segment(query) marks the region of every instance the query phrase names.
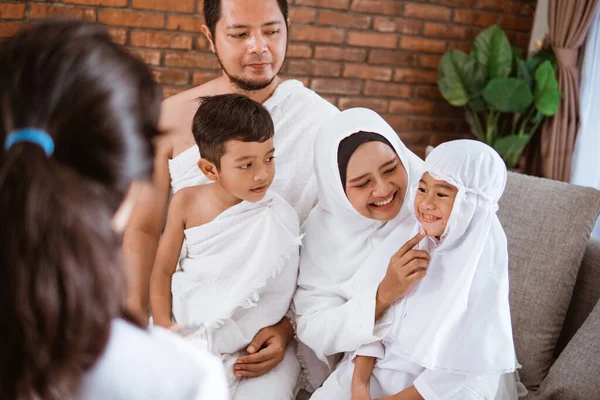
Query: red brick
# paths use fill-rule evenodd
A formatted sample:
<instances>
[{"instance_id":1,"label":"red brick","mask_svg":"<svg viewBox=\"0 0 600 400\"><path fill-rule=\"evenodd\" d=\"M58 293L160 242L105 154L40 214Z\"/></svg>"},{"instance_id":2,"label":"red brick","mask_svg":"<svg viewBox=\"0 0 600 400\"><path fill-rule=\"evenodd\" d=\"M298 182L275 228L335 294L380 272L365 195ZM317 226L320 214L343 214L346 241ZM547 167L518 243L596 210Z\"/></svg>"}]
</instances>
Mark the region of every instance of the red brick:
<instances>
[{"instance_id":1,"label":"red brick","mask_svg":"<svg viewBox=\"0 0 600 400\"><path fill-rule=\"evenodd\" d=\"M38 5L32 5L29 11L29 19L42 19L60 17L66 17L91 21L96 21L96 11L90 9L66 7L60 6Z\"/></svg>"},{"instance_id":2,"label":"red brick","mask_svg":"<svg viewBox=\"0 0 600 400\"><path fill-rule=\"evenodd\" d=\"M306 60L289 60L287 65L286 74L295 75L323 76L330 77L339 77L341 73L341 66L339 63L330 61Z\"/></svg>"},{"instance_id":3,"label":"red brick","mask_svg":"<svg viewBox=\"0 0 600 400\"><path fill-rule=\"evenodd\" d=\"M519 47L525 50L526 49L528 48L530 39L530 35L528 33L526 34L520 34L522 33L518 34L517 40L514 43ZM525 51L524 54L526 53Z\"/></svg>"},{"instance_id":4,"label":"red brick","mask_svg":"<svg viewBox=\"0 0 600 400\"><path fill-rule=\"evenodd\" d=\"M470 51L473 45L473 43L469 41L459 41L461 42L455 41L453 41L449 43L449 48L460 50L466 53L470 53Z\"/></svg>"},{"instance_id":5,"label":"red brick","mask_svg":"<svg viewBox=\"0 0 600 400\"><path fill-rule=\"evenodd\" d=\"M311 24L315 22L317 14L317 11L313 9L301 8L291 8L289 14L290 21L294 24Z\"/></svg>"},{"instance_id":6,"label":"red brick","mask_svg":"<svg viewBox=\"0 0 600 400\"><path fill-rule=\"evenodd\" d=\"M354 11L374 14L387 15L402 15L403 11L403 2L395 0L352 0L351 10Z\"/></svg>"},{"instance_id":7,"label":"red brick","mask_svg":"<svg viewBox=\"0 0 600 400\"><path fill-rule=\"evenodd\" d=\"M412 37L402 37L400 43L400 48L405 50L421 52L426 53L444 53L446 49L446 42L441 40L420 38Z\"/></svg>"},{"instance_id":8,"label":"red brick","mask_svg":"<svg viewBox=\"0 0 600 400\"><path fill-rule=\"evenodd\" d=\"M475 0L428 0L428 3L433 3L435 4L447 6L455 8L468 8L472 7Z\"/></svg>"},{"instance_id":9,"label":"red brick","mask_svg":"<svg viewBox=\"0 0 600 400\"><path fill-rule=\"evenodd\" d=\"M9 3L7 4L0 4L0 19L23 19L25 15L25 4L13 4Z\"/></svg>"},{"instance_id":10,"label":"red brick","mask_svg":"<svg viewBox=\"0 0 600 400\"><path fill-rule=\"evenodd\" d=\"M532 19L527 17L509 16L501 16L499 24L503 29L512 30L523 32L530 32L533 23Z\"/></svg>"},{"instance_id":11,"label":"red brick","mask_svg":"<svg viewBox=\"0 0 600 400\"><path fill-rule=\"evenodd\" d=\"M141 59L147 64L152 65L160 65L160 58L161 56L160 51L154 50L129 49L131 50L129 51Z\"/></svg>"},{"instance_id":12,"label":"red brick","mask_svg":"<svg viewBox=\"0 0 600 400\"><path fill-rule=\"evenodd\" d=\"M462 134L452 134L444 133L438 134L434 133L430 135L429 136L429 145L436 146L449 141L460 139L470 138L473 139L471 136Z\"/></svg>"},{"instance_id":13,"label":"red brick","mask_svg":"<svg viewBox=\"0 0 600 400\"><path fill-rule=\"evenodd\" d=\"M8 22L0 21L0 38L5 38L10 37L17 33L24 26L22 23L18 22Z\"/></svg>"},{"instance_id":14,"label":"red brick","mask_svg":"<svg viewBox=\"0 0 600 400\"><path fill-rule=\"evenodd\" d=\"M430 83L434 84L437 83L437 71L419 69L397 68L394 73L394 81L404 83Z\"/></svg>"},{"instance_id":15,"label":"red brick","mask_svg":"<svg viewBox=\"0 0 600 400\"><path fill-rule=\"evenodd\" d=\"M187 85L189 82L189 74L187 71L171 70L152 70L156 81L161 84L176 85Z\"/></svg>"},{"instance_id":16,"label":"red brick","mask_svg":"<svg viewBox=\"0 0 600 400\"><path fill-rule=\"evenodd\" d=\"M475 9L480 9L486 11L498 12L510 14L516 14L520 10L521 6L521 2L508 0L504 0L500 1L496 0L477 0L475 4Z\"/></svg>"},{"instance_id":17,"label":"red brick","mask_svg":"<svg viewBox=\"0 0 600 400\"><path fill-rule=\"evenodd\" d=\"M414 88L414 93L413 97L416 99L428 100L433 101L445 101L439 90L436 86L421 86Z\"/></svg>"},{"instance_id":18,"label":"red brick","mask_svg":"<svg viewBox=\"0 0 600 400\"><path fill-rule=\"evenodd\" d=\"M350 0L296 0L294 5L310 6L315 7L326 8L337 9L341 9L345 10L348 9L349 3Z\"/></svg>"},{"instance_id":19,"label":"red brick","mask_svg":"<svg viewBox=\"0 0 600 400\"><path fill-rule=\"evenodd\" d=\"M113 42L122 45L126 44L127 40L127 30L125 29L110 28L108 31L112 38Z\"/></svg>"},{"instance_id":20,"label":"red brick","mask_svg":"<svg viewBox=\"0 0 600 400\"><path fill-rule=\"evenodd\" d=\"M190 68L217 69L221 67L213 54L204 52L203 53L181 52L167 52L165 55L165 66L182 67Z\"/></svg>"},{"instance_id":21,"label":"red brick","mask_svg":"<svg viewBox=\"0 0 600 400\"><path fill-rule=\"evenodd\" d=\"M418 131L441 132L452 133L456 131L456 120L441 119L425 118L427 119L419 118L415 118L410 120L409 126L411 131Z\"/></svg>"},{"instance_id":22,"label":"red brick","mask_svg":"<svg viewBox=\"0 0 600 400\"><path fill-rule=\"evenodd\" d=\"M477 26L487 27L497 22L497 14L475 12L467 10L455 10L453 20L458 23Z\"/></svg>"},{"instance_id":23,"label":"red brick","mask_svg":"<svg viewBox=\"0 0 600 400\"><path fill-rule=\"evenodd\" d=\"M209 50L210 48L210 44L207 38L202 34L197 36L195 43L195 49L200 50Z\"/></svg>"},{"instance_id":24,"label":"red brick","mask_svg":"<svg viewBox=\"0 0 600 400\"><path fill-rule=\"evenodd\" d=\"M164 87L163 90L163 99L173 96L187 89L188 88L182 87Z\"/></svg>"},{"instance_id":25,"label":"red brick","mask_svg":"<svg viewBox=\"0 0 600 400\"><path fill-rule=\"evenodd\" d=\"M367 49L345 48L326 46L317 46L315 49L315 58L320 59L336 60L361 62L366 59Z\"/></svg>"},{"instance_id":26,"label":"red brick","mask_svg":"<svg viewBox=\"0 0 600 400\"><path fill-rule=\"evenodd\" d=\"M421 102L402 100L394 100L390 102L389 112L393 114L423 115L430 115L435 113L434 104L426 102Z\"/></svg>"},{"instance_id":27,"label":"red brick","mask_svg":"<svg viewBox=\"0 0 600 400\"><path fill-rule=\"evenodd\" d=\"M382 97L405 98L411 98L411 88L407 85L403 85L395 83L369 81L365 83L364 95L375 97Z\"/></svg>"},{"instance_id":28,"label":"red brick","mask_svg":"<svg viewBox=\"0 0 600 400\"><path fill-rule=\"evenodd\" d=\"M368 60L369 64L381 64L399 66L409 66L417 64L417 55L413 53L408 53L396 50L372 49L370 51Z\"/></svg>"},{"instance_id":29,"label":"red brick","mask_svg":"<svg viewBox=\"0 0 600 400\"><path fill-rule=\"evenodd\" d=\"M441 55L419 55L419 64L421 67L428 68L433 68L437 69L439 65L439 63L441 59Z\"/></svg>"},{"instance_id":30,"label":"red brick","mask_svg":"<svg viewBox=\"0 0 600 400\"><path fill-rule=\"evenodd\" d=\"M357 29L366 29L370 27L371 19L368 15L355 14L351 14L347 12L328 11L324 10L319 13L319 23L320 25L341 27Z\"/></svg>"},{"instance_id":31,"label":"red brick","mask_svg":"<svg viewBox=\"0 0 600 400\"><path fill-rule=\"evenodd\" d=\"M407 118L402 116L382 115L382 116L389 125L397 132L399 132L406 131L408 126L408 120Z\"/></svg>"},{"instance_id":32,"label":"red brick","mask_svg":"<svg viewBox=\"0 0 600 400\"><path fill-rule=\"evenodd\" d=\"M302 41L326 43L342 43L344 39L344 31L340 29L334 28L308 27L299 27L297 26L290 30L292 40L297 41Z\"/></svg>"},{"instance_id":33,"label":"red brick","mask_svg":"<svg viewBox=\"0 0 600 400\"><path fill-rule=\"evenodd\" d=\"M311 46L303 44L289 44L287 51L287 58L311 58L313 53Z\"/></svg>"},{"instance_id":34,"label":"red brick","mask_svg":"<svg viewBox=\"0 0 600 400\"><path fill-rule=\"evenodd\" d=\"M368 66L361 64L346 64L344 68L343 77L348 78L355 78L375 80L386 81L390 81L392 77L392 69L385 67L380 67Z\"/></svg>"},{"instance_id":35,"label":"red brick","mask_svg":"<svg viewBox=\"0 0 600 400\"><path fill-rule=\"evenodd\" d=\"M408 3L410 4L405 4L404 15L407 17L425 20L448 21L451 19L452 10L445 7L421 4Z\"/></svg>"},{"instance_id":36,"label":"red brick","mask_svg":"<svg viewBox=\"0 0 600 400\"><path fill-rule=\"evenodd\" d=\"M331 94L338 94L357 95L361 92L362 80L337 79L317 78L312 80L310 87L318 93Z\"/></svg>"},{"instance_id":37,"label":"red brick","mask_svg":"<svg viewBox=\"0 0 600 400\"><path fill-rule=\"evenodd\" d=\"M381 32L397 32L405 34L414 35L420 35L423 25L422 21L410 20L399 18L375 17L373 25L373 30Z\"/></svg>"},{"instance_id":38,"label":"red brick","mask_svg":"<svg viewBox=\"0 0 600 400\"><path fill-rule=\"evenodd\" d=\"M196 86L206 83L214 79L218 78L221 74L220 72L211 71L209 72L202 71L198 71L193 73L193 85Z\"/></svg>"},{"instance_id":39,"label":"red brick","mask_svg":"<svg viewBox=\"0 0 600 400\"><path fill-rule=\"evenodd\" d=\"M523 16L529 17L533 17L535 13L536 4L534 3L526 3L528 4L523 4L521 10L520 9L520 14Z\"/></svg>"},{"instance_id":40,"label":"red brick","mask_svg":"<svg viewBox=\"0 0 600 400\"><path fill-rule=\"evenodd\" d=\"M381 99L376 99L360 97L344 97L339 99L338 105L341 110L345 110L350 108L361 107L368 108L378 113L385 113L387 110L388 104L387 100Z\"/></svg>"},{"instance_id":41,"label":"red brick","mask_svg":"<svg viewBox=\"0 0 600 400\"><path fill-rule=\"evenodd\" d=\"M305 87L309 87L311 78L309 77L303 76L305 77L295 76L287 76L283 75L282 78L284 80L296 80L302 82L302 83Z\"/></svg>"},{"instance_id":42,"label":"red brick","mask_svg":"<svg viewBox=\"0 0 600 400\"><path fill-rule=\"evenodd\" d=\"M468 28L460 26L455 26L437 23L431 23L427 22L429 23L425 23L424 31L424 35L429 37L433 37L455 39L465 39L469 38L470 32Z\"/></svg>"},{"instance_id":43,"label":"red brick","mask_svg":"<svg viewBox=\"0 0 600 400\"><path fill-rule=\"evenodd\" d=\"M435 103L435 113L437 116L455 118L458 114L463 118L464 110L460 107L456 107L446 102L440 103Z\"/></svg>"},{"instance_id":44,"label":"red brick","mask_svg":"<svg viewBox=\"0 0 600 400\"><path fill-rule=\"evenodd\" d=\"M128 3L128 0L63 0L62 2L67 4L86 5L96 6L113 7L126 7Z\"/></svg>"},{"instance_id":45,"label":"red brick","mask_svg":"<svg viewBox=\"0 0 600 400\"><path fill-rule=\"evenodd\" d=\"M325 100L332 104L337 106L337 101L338 103L337 97L333 96L322 96ZM306 84L305 86L307 86Z\"/></svg>"},{"instance_id":46,"label":"red brick","mask_svg":"<svg viewBox=\"0 0 600 400\"><path fill-rule=\"evenodd\" d=\"M135 31L131 33L131 45L139 47L161 48L190 49L192 48L192 36L190 35L158 32Z\"/></svg>"},{"instance_id":47,"label":"red brick","mask_svg":"<svg viewBox=\"0 0 600 400\"><path fill-rule=\"evenodd\" d=\"M103 10L100 16L100 22L109 25L134 27L143 28L163 28L164 24L164 14L146 13L134 11Z\"/></svg>"},{"instance_id":48,"label":"red brick","mask_svg":"<svg viewBox=\"0 0 600 400\"><path fill-rule=\"evenodd\" d=\"M200 17L183 16L175 15L169 15L167 22L167 29L172 30L179 30L189 32L201 32L201 28L204 23L204 19Z\"/></svg>"},{"instance_id":49,"label":"red brick","mask_svg":"<svg viewBox=\"0 0 600 400\"><path fill-rule=\"evenodd\" d=\"M385 48L396 48L397 44L397 36L392 34L377 33L357 32L348 32L348 36L347 40L348 44L356 46L368 47Z\"/></svg>"},{"instance_id":50,"label":"red brick","mask_svg":"<svg viewBox=\"0 0 600 400\"><path fill-rule=\"evenodd\" d=\"M400 138L405 145L411 149L415 147L425 147L429 142L429 135L425 134L421 132L412 132L407 127L406 132L399 133ZM411 120L407 119L407 125L410 125L410 121Z\"/></svg>"},{"instance_id":51,"label":"red brick","mask_svg":"<svg viewBox=\"0 0 600 400\"><path fill-rule=\"evenodd\" d=\"M132 7L138 9L144 9L162 11L175 12L190 13L194 12L195 0L132 0Z\"/></svg>"}]
</instances>

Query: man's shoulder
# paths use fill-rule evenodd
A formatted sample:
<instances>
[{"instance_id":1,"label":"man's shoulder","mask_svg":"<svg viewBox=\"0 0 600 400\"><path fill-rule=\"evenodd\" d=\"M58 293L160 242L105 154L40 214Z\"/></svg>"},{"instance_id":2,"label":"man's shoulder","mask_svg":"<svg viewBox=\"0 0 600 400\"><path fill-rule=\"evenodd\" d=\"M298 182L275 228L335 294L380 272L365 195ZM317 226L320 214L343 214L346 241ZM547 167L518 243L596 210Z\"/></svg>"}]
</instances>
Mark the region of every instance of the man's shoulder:
<instances>
[{"instance_id":1,"label":"man's shoulder","mask_svg":"<svg viewBox=\"0 0 600 400\"><path fill-rule=\"evenodd\" d=\"M291 99L302 101L306 108L307 107L315 110L323 114L332 114L340 111L334 104L333 104L324 98L313 90L307 87L301 82L297 82L292 93Z\"/></svg>"}]
</instances>

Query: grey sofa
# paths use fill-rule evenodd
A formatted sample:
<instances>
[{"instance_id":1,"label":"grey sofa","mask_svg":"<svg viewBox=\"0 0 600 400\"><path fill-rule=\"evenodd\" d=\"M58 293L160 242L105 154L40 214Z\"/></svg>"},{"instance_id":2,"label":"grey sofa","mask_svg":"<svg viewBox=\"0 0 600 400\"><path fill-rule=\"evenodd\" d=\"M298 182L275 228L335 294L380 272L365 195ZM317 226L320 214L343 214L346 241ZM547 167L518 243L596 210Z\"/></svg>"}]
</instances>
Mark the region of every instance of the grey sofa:
<instances>
[{"instance_id":1,"label":"grey sofa","mask_svg":"<svg viewBox=\"0 0 600 400\"><path fill-rule=\"evenodd\" d=\"M600 191L559 182L517 174L509 173L507 188L500 202L499 217L508 237L510 280L510 301L517 358L523 367L519 371L521 379L529 391L527 399L571 399L592 400L600 398L600 241L589 239L591 230L600 210Z\"/></svg>"}]
</instances>

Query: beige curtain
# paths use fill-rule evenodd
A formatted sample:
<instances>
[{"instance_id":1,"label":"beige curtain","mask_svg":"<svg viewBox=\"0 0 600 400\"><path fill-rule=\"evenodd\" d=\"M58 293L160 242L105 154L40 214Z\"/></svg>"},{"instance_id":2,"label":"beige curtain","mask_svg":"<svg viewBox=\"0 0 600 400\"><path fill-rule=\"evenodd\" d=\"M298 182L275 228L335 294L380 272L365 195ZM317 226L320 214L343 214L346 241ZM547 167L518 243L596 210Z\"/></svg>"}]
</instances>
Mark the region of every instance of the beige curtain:
<instances>
[{"instance_id":1,"label":"beige curtain","mask_svg":"<svg viewBox=\"0 0 600 400\"><path fill-rule=\"evenodd\" d=\"M541 155L540 164L540 172L542 176L557 180L568 181L570 176L571 163L576 134L579 127L579 90L580 74L579 53L592 20L599 0L549 0L548 11L549 39L557 58L558 69L559 89L565 97L561 100L557 114L544 122L540 139Z\"/></svg>"}]
</instances>

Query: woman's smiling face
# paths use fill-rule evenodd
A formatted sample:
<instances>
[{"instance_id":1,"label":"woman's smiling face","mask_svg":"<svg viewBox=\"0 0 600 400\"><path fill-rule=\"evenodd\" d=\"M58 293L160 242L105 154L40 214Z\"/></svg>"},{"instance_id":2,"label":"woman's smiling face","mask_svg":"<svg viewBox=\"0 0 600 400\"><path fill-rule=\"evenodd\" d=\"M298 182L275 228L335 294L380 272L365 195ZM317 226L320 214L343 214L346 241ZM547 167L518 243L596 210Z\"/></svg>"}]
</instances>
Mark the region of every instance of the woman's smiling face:
<instances>
[{"instance_id":1,"label":"woman's smiling face","mask_svg":"<svg viewBox=\"0 0 600 400\"><path fill-rule=\"evenodd\" d=\"M403 204L407 186L407 173L396 152L388 145L379 141L371 141L360 145L354 152L348 161L345 186L348 199L357 212L367 218L382 221L390 221L398 215Z\"/></svg>"}]
</instances>

